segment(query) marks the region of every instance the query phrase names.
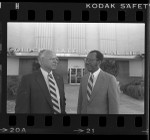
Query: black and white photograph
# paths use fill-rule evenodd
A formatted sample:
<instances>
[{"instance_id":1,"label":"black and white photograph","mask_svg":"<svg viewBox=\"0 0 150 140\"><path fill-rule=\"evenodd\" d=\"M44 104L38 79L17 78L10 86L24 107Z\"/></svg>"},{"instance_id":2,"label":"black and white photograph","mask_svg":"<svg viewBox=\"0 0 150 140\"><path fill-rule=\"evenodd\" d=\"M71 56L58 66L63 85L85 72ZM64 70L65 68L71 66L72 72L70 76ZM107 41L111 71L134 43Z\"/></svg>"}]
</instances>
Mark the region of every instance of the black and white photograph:
<instances>
[{"instance_id":1,"label":"black and white photograph","mask_svg":"<svg viewBox=\"0 0 150 140\"><path fill-rule=\"evenodd\" d=\"M7 113L12 114L16 113L47 114L144 114L144 100L145 54L145 23L64 23L16 22L8 22L7 25L7 108Z\"/></svg>"},{"instance_id":2,"label":"black and white photograph","mask_svg":"<svg viewBox=\"0 0 150 140\"><path fill-rule=\"evenodd\" d=\"M0 114L1 112L2 108L1 110L2 104L2 97L1 99L2 95L1 96L2 92L2 67L0 63Z\"/></svg>"},{"instance_id":3,"label":"black and white photograph","mask_svg":"<svg viewBox=\"0 0 150 140\"><path fill-rule=\"evenodd\" d=\"M0 53L1 55L2 47L2 26L0 21Z\"/></svg>"},{"instance_id":4,"label":"black and white photograph","mask_svg":"<svg viewBox=\"0 0 150 140\"><path fill-rule=\"evenodd\" d=\"M2 104L1 98L2 84L2 79L1 81L2 77L2 68L0 63L0 114L1 112L1 105L2 107L1 102ZM2 30L1 21L0 23L0 53L1 55L2 47ZM1 56L0 58L1 59ZM1 63L1 60L0 61Z\"/></svg>"}]
</instances>

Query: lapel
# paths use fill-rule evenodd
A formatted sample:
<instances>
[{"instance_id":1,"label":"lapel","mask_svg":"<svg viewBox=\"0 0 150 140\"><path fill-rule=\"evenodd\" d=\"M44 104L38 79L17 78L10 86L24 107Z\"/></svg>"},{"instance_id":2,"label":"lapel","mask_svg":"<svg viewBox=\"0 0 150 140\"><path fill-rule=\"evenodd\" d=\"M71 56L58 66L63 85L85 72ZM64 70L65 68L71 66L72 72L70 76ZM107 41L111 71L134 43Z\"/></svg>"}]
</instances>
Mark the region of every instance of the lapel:
<instances>
[{"instance_id":1,"label":"lapel","mask_svg":"<svg viewBox=\"0 0 150 140\"><path fill-rule=\"evenodd\" d=\"M101 89L101 85L103 85L103 71L101 70L97 78L95 85L94 85L91 97L89 103L93 100L96 94L100 93Z\"/></svg>"},{"instance_id":2,"label":"lapel","mask_svg":"<svg viewBox=\"0 0 150 140\"><path fill-rule=\"evenodd\" d=\"M83 88L84 86L87 93L87 88L88 80L90 73L88 73L85 77L83 84Z\"/></svg>"},{"instance_id":3,"label":"lapel","mask_svg":"<svg viewBox=\"0 0 150 140\"><path fill-rule=\"evenodd\" d=\"M44 78L40 69L37 73L36 78L37 83L38 83L41 88L42 93L45 97L45 98L51 107L52 107L51 97L47 86Z\"/></svg>"}]
</instances>

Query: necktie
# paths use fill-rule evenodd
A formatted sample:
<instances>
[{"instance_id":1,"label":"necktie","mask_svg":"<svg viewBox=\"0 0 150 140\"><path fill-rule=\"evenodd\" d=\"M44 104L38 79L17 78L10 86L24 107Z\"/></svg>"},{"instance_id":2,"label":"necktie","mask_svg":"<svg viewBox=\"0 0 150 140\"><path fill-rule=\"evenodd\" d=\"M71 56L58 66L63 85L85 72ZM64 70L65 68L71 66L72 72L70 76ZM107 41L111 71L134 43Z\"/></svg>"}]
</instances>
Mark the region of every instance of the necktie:
<instances>
[{"instance_id":1,"label":"necktie","mask_svg":"<svg viewBox=\"0 0 150 140\"><path fill-rule=\"evenodd\" d=\"M91 74L91 75L88 81L87 90L87 97L88 101L90 101L91 95L93 88L93 81L94 75Z\"/></svg>"},{"instance_id":2,"label":"necktie","mask_svg":"<svg viewBox=\"0 0 150 140\"><path fill-rule=\"evenodd\" d=\"M52 103L53 104L54 114L58 114L62 112L61 111L59 105L58 98L57 97L55 84L52 74L49 74L48 77L48 83L50 88L50 92Z\"/></svg>"}]
</instances>

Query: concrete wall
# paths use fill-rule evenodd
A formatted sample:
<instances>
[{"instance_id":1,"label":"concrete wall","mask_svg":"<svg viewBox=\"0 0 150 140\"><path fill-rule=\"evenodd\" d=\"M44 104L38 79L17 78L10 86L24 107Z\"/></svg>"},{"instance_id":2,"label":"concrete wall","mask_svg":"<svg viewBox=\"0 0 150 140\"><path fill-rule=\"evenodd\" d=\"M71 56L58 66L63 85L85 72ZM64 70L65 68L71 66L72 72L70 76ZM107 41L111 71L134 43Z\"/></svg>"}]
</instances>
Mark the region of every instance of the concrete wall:
<instances>
[{"instance_id":1,"label":"concrete wall","mask_svg":"<svg viewBox=\"0 0 150 140\"><path fill-rule=\"evenodd\" d=\"M58 52L65 53L70 53L87 54L87 52L94 49L98 49L104 53L110 54L114 53L115 54L128 54L132 51L137 54L144 53L145 39L145 24L125 23L88 23L51 23L8 23L8 42L7 47L10 48L10 47L17 48L22 48L22 50L27 51L27 49L34 49L39 48L52 49Z\"/></svg>"},{"instance_id":2,"label":"concrete wall","mask_svg":"<svg viewBox=\"0 0 150 140\"><path fill-rule=\"evenodd\" d=\"M10 75L14 76L15 74L15 76L19 75L19 58L11 57L7 57L7 75L12 76Z\"/></svg>"},{"instance_id":3,"label":"concrete wall","mask_svg":"<svg viewBox=\"0 0 150 140\"><path fill-rule=\"evenodd\" d=\"M85 59L79 58L69 58L68 61L68 68L84 68L85 67L84 60Z\"/></svg>"},{"instance_id":4,"label":"concrete wall","mask_svg":"<svg viewBox=\"0 0 150 140\"><path fill-rule=\"evenodd\" d=\"M35 58L27 58L29 59L25 58L22 58L18 61L20 61L19 70L19 74L20 76L25 75L31 73L32 73L33 69L33 66L32 65L35 60Z\"/></svg>"},{"instance_id":5,"label":"concrete wall","mask_svg":"<svg viewBox=\"0 0 150 140\"><path fill-rule=\"evenodd\" d=\"M119 65L119 72L117 76L117 80L119 81L121 85L126 84L136 79L140 79L143 77L144 73L143 71L144 71L143 61L137 61L121 60L117 60ZM33 67L32 65L35 60L35 58L21 58L20 60L16 58L10 58L10 56L7 60L7 75L19 75L21 76L32 72L33 71ZM81 58L70 58L68 59L64 58L60 58L60 61L56 70L59 74L63 75L64 81L66 83L68 83L68 69L71 68L83 68L85 67L84 62L85 61Z\"/></svg>"},{"instance_id":6,"label":"concrete wall","mask_svg":"<svg viewBox=\"0 0 150 140\"><path fill-rule=\"evenodd\" d=\"M129 63L129 73L130 77L144 77L144 60L130 60Z\"/></svg>"},{"instance_id":7,"label":"concrete wall","mask_svg":"<svg viewBox=\"0 0 150 140\"><path fill-rule=\"evenodd\" d=\"M120 85L124 85L129 83L134 80L138 79L142 79L143 78L139 76L139 74L141 75L143 74L139 73L140 69L139 72L137 69L137 74L136 71L137 66L134 68L134 66L131 67L133 68L130 68L129 62L130 63L127 59L127 61L118 61L119 67L119 72L117 76L118 77L116 77L120 84ZM132 74L130 69L133 69L134 69L134 74L134 75ZM137 68L139 69L141 68Z\"/></svg>"},{"instance_id":8,"label":"concrete wall","mask_svg":"<svg viewBox=\"0 0 150 140\"><path fill-rule=\"evenodd\" d=\"M7 47L8 47L19 48L14 50L16 51L16 52L20 50L26 52L28 49L35 48L35 24L33 23L12 23L14 24L8 23L7 26L8 30L6 31L8 31L7 38L8 42L7 40Z\"/></svg>"}]
</instances>

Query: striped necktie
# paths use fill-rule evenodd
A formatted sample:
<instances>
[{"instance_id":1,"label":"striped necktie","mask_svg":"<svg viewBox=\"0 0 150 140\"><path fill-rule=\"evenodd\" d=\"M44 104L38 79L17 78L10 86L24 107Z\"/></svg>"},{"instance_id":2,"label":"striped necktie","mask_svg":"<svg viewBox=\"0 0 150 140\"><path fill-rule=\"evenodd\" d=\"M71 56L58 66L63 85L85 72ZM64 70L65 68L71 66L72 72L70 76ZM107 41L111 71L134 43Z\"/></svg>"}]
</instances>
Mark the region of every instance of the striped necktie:
<instances>
[{"instance_id":1,"label":"striped necktie","mask_svg":"<svg viewBox=\"0 0 150 140\"><path fill-rule=\"evenodd\" d=\"M50 90L51 100L53 105L54 113L54 114L58 114L61 113L61 110L59 106L58 98L57 97L55 84L52 74L49 74L48 77L48 82Z\"/></svg>"},{"instance_id":2,"label":"striped necktie","mask_svg":"<svg viewBox=\"0 0 150 140\"><path fill-rule=\"evenodd\" d=\"M94 75L92 73L88 81L87 88L87 97L88 101L90 101L91 95L93 88L93 81Z\"/></svg>"}]
</instances>

